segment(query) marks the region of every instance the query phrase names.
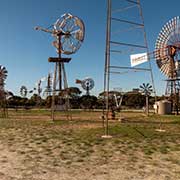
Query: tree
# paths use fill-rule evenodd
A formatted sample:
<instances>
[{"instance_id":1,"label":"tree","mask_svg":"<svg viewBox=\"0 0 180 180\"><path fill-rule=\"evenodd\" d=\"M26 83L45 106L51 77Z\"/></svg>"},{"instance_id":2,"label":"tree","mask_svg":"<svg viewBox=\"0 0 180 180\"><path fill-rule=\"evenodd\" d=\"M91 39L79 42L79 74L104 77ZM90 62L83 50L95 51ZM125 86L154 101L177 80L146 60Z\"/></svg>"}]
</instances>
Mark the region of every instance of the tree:
<instances>
[{"instance_id":1,"label":"tree","mask_svg":"<svg viewBox=\"0 0 180 180\"><path fill-rule=\"evenodd\" d=\"M82 108L88 109L92 109L95 108L96 103L97 101L97 97L96 96L88 95L85 95L81 96L79 100L80 100L80 104Z\"/></svg>"},{"instance_id":2,"label":"tree","mask_svg":"<svg viewBox=\"0 0 180 180\"><path fill-rule=\"evenodd\" d=\"M122 105L124 105L130 107L134 107L139 108L143 107L145 102L144 97L143 95L137 92L138 93L127 93L123 96Z\"/></svg>"},{"instance_id":3,"label":"tree","mask_svg":"<svg viewBox=\"0 0 180 180\"><path fill-rule=\"evenodd\" d=\"M17 108L19 106L23 106L25 102L25 100L23 100L23 98L19 96L12 96L8 98L8 104L10 107L14 107Z\"/></svg>"},{"instance_id":4,"label":"tree","mask_svg":"<svg viewBox=\"0 0 180 180\"><path fill-rule=\"evenodd\" d=\"M48 96L46 99L46 100L45 104L47 108L50 108L52 104L52 96Z\"/></svg>"},{"instance_id":5,"label":"tree","mask_svg":"<svg viewBox=\"0 0 180 180\"><path fill-rule=\"evenodd\" d=\"M116 109L117 110L118 106L117 108L116 102L116 98L122 96L122 93L118 91L109 91L108 95L109 97L109 107L112 109ZM101 102L100 103L105 106L106 101L105 103L107 96L107 92L106 92L102 91L104 92L99 93L98 100L100 101L101 99Z\"/></svg>"},{"instance_id":6,"label":"tree","mask_svg":"<svg viewBox=\"0 0 180 180\"><path fill-rule=\"evenodd\" d=\"M31 106L40 105L41 104L41 100L42 100L40 96L37 94L33 94L29 100L29 104L33 105Z\"/></svg>"},{"instance_id":7,"label":"tree","mask_svg":"<svg viewBox=\"0 0 180 180\"><path fill-rule=\"evenodd\" d=\"M71 98L75 98L79 97L82 92L78 89L80 88L74 87L69 87L67 90L69 95Z\"/></svg>"},{"instance_id":8,"label":"tree","mask_svg":"<svg viewBox=\"0 0 180 180\"><path fill-rule=\"evenodd\" d=\"M80 102L79 104L80 99L80 95L82 92L78 89L80 88L74 87L69 87L68 90L68 94L70 98L70 102L71 108L77 108L75 109L80 108Z\"/></svg>"}]
</instances>

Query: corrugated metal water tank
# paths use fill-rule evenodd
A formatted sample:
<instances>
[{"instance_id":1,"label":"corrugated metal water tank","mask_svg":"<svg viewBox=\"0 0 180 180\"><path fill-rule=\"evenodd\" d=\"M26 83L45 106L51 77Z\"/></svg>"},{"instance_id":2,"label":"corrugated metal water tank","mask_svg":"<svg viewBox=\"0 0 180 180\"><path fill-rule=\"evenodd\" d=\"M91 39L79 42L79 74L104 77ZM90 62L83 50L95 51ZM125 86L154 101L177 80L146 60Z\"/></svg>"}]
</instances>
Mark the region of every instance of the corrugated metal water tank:
<instances>
[{"instance_id":1,"label":"corrugated metal water tank","mask_svg":"<svg viewBox=\"0 0 180 180\"><path fill-rule=\"evenodd\" d=\"M167 100L161 100L163 101L159 101L155 103L157 106L156 114L157 113L161 115L170 114L171 114L171 102Z\"/></svg>"}]
</instances>

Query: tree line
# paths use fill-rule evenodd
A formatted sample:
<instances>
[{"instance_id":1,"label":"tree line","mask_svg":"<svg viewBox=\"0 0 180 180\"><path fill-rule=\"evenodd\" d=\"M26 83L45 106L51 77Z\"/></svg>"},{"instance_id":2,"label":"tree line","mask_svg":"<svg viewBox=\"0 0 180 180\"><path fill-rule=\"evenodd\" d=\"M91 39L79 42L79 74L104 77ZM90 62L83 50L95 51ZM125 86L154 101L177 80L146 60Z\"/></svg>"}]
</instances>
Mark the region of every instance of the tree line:
<instances>
[{"instance_id":1,"label":"tree line","mask_svg":"<svg viewBox=\"0 0 180 180\"><path fill-rule=\"evenodd\" d=\"M105 105L106 98L106 92L100 92L98 96L92 95L82 95L82 92L76 87L71 87L67 89L69 90L64 92L68 92L69 102L71 108L74 109L101 109L106 106ZM25 108L31 108L35 107L46 108L50 108L52 103L52 96L47 96L49 97L43 98L37 94L33 94L30 98L13 95L7 98L7 106L10 108L16 108L20 107ZM117 99L122 96L123 96L122 100L121 107L126 108L133 108L140 109L144 107L146 102L145 103L146 99L144 94L143 96L140 92L129 92L122 94L121 92L115 91L110 91L109 94L109 106L112 107L116 107L115 96L116 94ZM150 96L149 99L149 103L150 107L152 107L155 101L154 97ZM62 97L64 93L63 90L59 95ZM163 99L163 97L158 97L157 100ZM57 100L59 96L55 96L55 100Z\"/></svg>"}]
</instances>

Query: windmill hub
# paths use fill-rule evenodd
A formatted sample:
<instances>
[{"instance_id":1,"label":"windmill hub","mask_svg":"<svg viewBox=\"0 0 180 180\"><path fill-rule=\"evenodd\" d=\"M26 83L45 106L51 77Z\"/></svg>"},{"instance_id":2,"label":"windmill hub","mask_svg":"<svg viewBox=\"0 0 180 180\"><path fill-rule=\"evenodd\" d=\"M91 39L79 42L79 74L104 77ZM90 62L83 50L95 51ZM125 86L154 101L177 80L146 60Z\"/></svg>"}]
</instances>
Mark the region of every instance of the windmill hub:
<instances>
[{"instance_id":1,"label":"windmill hub","mask_svg":"<svg viewBox=\"0 0 180 180\"><path fill-rule=\"evenodd\" d=\"M176 44L178 45L170 45L168 46L168 50L169 56L173 57L177 55L177 54L180 50L180 44Z\"/></svg>"}]
</instances>

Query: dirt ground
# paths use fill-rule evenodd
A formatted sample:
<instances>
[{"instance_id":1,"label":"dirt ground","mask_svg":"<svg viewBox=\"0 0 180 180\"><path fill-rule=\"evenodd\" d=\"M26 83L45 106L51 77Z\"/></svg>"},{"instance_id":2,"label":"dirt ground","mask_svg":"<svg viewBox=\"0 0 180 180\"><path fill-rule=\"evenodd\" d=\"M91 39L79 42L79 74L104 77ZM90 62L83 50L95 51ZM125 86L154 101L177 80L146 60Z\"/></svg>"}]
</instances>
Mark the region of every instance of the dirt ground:
<instances>
[{"instance_id":1,"label":"dirt ground","mask_svg":"<svg viewBox=\"0 0 180 180\"><path fill-rule=\"evenodd\" d=\"M123 123L118 121L114 121L110 122L110 127L109 132L113 137L109 139L104 139L101 137L104 132L100 118L100 114L95 113L94 120L92 114L81 114L80 120L75 119L70 121L57 121L53 122L45 115L35 115L31 116L23 115L12 116L8 119L0 119L0 180L129 180L180 180L180 125L179 121L171 121L169 116L165 119L169 120L162 125L165 132L159 132L155 131L159 126L159 122L146 122L143 117L136 114L132 115L130 119L138 120L138 122L127 122ZM157 120L159 117L153 117L152 120ZM84 118L87 120L82 120Z\"/></svg>"}]
</instances>

